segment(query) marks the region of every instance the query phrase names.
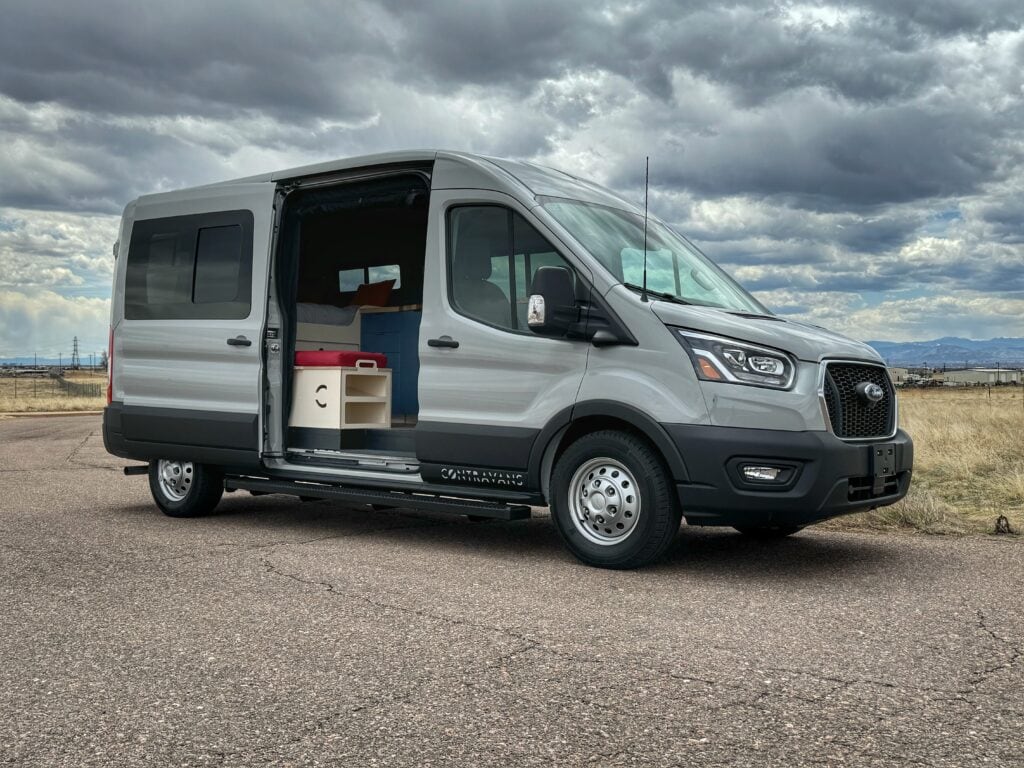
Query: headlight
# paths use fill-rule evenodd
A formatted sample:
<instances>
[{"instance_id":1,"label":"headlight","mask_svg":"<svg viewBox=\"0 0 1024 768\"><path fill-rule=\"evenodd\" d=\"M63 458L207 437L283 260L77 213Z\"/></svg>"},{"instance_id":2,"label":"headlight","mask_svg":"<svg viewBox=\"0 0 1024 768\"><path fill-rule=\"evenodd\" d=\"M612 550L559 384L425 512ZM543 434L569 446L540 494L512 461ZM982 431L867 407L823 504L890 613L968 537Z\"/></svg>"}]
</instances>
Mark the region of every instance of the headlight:
<instances>
[{"instance_id":1,"label":"headlight","mask_svg":"<svg viewBox=\"0 0 1024 768\"><path fill-rule=\"evenodd\" d=\"M788 354L779 350L737 342L731 339L676 329L677 338L689 354L698 377L703 380L784 389L791 387L796 367Z\"/></svg>"}]
</instances>

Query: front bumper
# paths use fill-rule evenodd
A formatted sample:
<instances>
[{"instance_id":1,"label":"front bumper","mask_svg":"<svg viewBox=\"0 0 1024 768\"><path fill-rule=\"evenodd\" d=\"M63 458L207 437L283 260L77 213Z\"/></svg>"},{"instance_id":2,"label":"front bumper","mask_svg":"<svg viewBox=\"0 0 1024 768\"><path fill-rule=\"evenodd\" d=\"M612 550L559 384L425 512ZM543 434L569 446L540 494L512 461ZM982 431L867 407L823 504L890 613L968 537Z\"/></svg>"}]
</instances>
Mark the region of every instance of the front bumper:
<instances>
[{"instance_id":1,"label":"front bumper","mask_svg":"<svg viewBox=\"0 0 1024 768\"><path fill-rule=\"evenodd\" d=\"M913 442L902 429L891 439L868 442L846 442L827 432L811 431L802 432L672 424L662 424L682 456L688 478L676 478L684 516L690 525L804 525L832 517L891 504L903 498L909 489L913 462ZM752 463L776 463L794 468L790 482L782 488L744 482L737 468L748 460ZM895 450L893 473L883 479L875 478L871 448L883 444L892 444Z\"/></svg>"}]
</instances>

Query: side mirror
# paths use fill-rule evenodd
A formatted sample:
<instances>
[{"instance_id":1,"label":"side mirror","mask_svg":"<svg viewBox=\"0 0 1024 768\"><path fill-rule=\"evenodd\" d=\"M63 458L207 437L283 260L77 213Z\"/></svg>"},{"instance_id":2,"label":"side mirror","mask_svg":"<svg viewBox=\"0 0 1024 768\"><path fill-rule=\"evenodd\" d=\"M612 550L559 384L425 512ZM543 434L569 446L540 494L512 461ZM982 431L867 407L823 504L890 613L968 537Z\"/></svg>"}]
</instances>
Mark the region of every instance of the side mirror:
<instances>
[{"instance_id":1,"label":"side mirror","mask_svg":"<svg viewBox=\"0 0 1024 768\"><path fill-rule=\"evenodd\" d=\"M532 282L528 305L527 322L531 330L540 335L564 335L578 318L578 311L576 304L573 275L570 270L564 267L544 266L537 269Z\"/></svg>"}]
</instances>

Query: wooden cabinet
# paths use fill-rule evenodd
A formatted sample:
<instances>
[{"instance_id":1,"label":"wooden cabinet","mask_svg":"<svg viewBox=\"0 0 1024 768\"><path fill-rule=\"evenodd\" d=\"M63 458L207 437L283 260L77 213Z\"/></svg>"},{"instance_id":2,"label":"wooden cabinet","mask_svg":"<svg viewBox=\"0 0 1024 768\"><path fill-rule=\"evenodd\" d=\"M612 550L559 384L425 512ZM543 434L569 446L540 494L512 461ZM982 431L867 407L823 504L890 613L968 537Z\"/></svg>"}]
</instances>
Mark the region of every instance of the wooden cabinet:
<instances>
[{"instance_id":1,"label":"wooden cabinet","mask_svg":"<svg viewBox=\"0 0 1024 768\"><path fill-rule=\"evenodd\" d=\"M295 366L294 371L292 407L288 427L320 429L389 429L391 425L391 405L392 371L361 364L356 367L311 367Z\"/></svg>"},{"instance_id":2,"label":"wooden cabinet","mask_svg":"<svg viewBox=\"0 0 1024 768\"><path fill-rule=\"evenodd\" d=\"M361 367L339 369L341 373L341 429L389 429L391 425L392 370L359 366Z\"/></svg>"}]
</instances>

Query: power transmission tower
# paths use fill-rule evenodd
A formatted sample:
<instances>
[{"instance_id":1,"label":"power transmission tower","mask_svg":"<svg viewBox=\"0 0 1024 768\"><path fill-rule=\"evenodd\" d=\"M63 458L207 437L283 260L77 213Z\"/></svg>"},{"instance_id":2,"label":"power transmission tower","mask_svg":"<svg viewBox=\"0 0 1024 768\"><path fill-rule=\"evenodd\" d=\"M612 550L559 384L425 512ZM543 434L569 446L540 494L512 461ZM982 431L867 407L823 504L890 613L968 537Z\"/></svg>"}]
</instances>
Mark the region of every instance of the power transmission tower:
<instances>
[{"instance_id":1,"label":"power transmission tower","mask_svg":"<svg viewBox=\"0 0 1024 768\"><path fill-rule=\"evenodd\" d=\"M78 370L81 364L80 360L78 336L75 336L73 342L73 348L70 366L71 370Z\"/></svg>"}]
</instances>

